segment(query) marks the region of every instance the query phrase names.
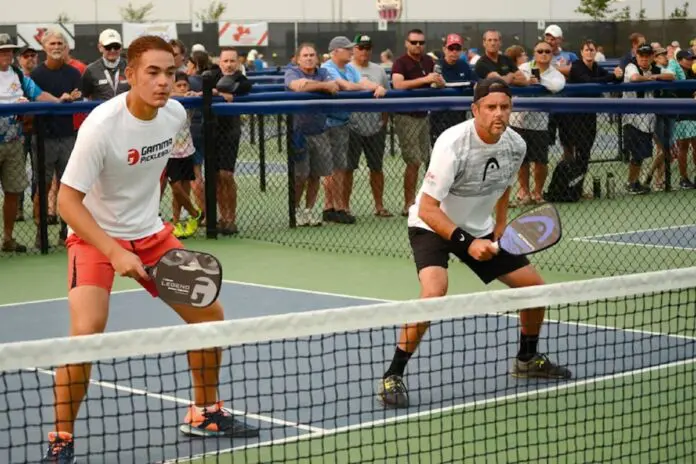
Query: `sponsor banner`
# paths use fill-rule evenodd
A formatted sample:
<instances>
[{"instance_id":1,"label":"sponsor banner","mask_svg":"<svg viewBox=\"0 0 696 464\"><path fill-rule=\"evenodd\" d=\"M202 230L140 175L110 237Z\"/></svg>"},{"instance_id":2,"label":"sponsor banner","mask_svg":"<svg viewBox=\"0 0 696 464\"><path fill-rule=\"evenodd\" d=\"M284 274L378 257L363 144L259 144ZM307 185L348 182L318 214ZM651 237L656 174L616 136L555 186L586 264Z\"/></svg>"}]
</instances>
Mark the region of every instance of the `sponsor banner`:
<instances>
[{"instance_id":1,"label":"sponsor banner","mask_svg":"<svg viewBox=\"0 0 696 464\"><path fill-rule=\"evenodd\" d=\"M259 46L257 47L268 46L269 37L268 30L268 23L264 22L243 24L239 24L231 22L218 22L219 37L218 46L252 47Z\"/></svg>"},{"instance_id":2,"label":"sponsor banner","mask_svg":"<svg viewBox=\"0 0 696 464\"><path fill-rule=\"evenodd\" d=\"M177 27L176 23L172 22L170 23L122 23L122 33L123 47L127 49L131 42L139 37L146 35L154 35L162 37L167 41L178 38L177 31Z\"/></svg>"},{"instance_id":3,"label":"sponsor banner","mask_svg":"<svg viewBox=\"0 0 696 464\"><path fill-rule=\"evenodd\" d=\"M41 41L47 30L57 30L63 33L66 37L71 50L75 48L75 33L74 24L46 23L25 23L23 24L18 24L16 28L18 39L18 45L23 46L28 46L34 49L38 50L42 49Z\"/></svg>"}]
</instances>

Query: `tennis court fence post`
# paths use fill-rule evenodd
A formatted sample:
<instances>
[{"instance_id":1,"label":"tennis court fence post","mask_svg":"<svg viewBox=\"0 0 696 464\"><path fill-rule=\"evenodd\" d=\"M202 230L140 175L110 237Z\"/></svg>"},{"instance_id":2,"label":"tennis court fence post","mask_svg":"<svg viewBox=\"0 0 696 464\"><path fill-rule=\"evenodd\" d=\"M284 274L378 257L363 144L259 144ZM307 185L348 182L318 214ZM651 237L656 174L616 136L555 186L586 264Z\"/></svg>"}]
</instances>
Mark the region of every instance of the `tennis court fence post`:
<instances>
[{"instance_id":1,"label":"tennis court fence post","mask_svg":"<svg viewBox=\"0 0 696 464\"><path fill-rule=\"evenodd\" d=\"M38 188L37 192L39 196L39 217L38 232L40 249L40 253L44 255L48 254L49 249L48 234L48 189L46 183L46 164L45 141L45 122L43 116L35 115L33 125L36 137L36 161L34 177Z\"/></svg>"},{"instance_id":2,"label":"tennis court fence post","mask_svg":"<svg viewBox=\"0 0 696 464\"><path fill-rule=\"evenodd\" d=\"M216 144L215 142L217 121L212 109L213 97L213 89L215 85L215 80L211 71L207 71L202 74L203 80L203 99L202 103L203 123L204 149L204 171L205 193L206 225L206 238L217 238L217 209L216 186L217 162Z\"/></svg>"},{"instance_id":3,"label":"tennis court fence post","mask_svg":"<svg viewBox=\"0 0 696 464\"><path fill-rule=\"evenodd\" d=\"M293 145L293 115L289 114L288 113L286 121L286 149L287 157L288 189L288 203L289 225L290 228L296 228L295 203L296 192L295 175L295 149Z\"/></svg>"}]
</instances>

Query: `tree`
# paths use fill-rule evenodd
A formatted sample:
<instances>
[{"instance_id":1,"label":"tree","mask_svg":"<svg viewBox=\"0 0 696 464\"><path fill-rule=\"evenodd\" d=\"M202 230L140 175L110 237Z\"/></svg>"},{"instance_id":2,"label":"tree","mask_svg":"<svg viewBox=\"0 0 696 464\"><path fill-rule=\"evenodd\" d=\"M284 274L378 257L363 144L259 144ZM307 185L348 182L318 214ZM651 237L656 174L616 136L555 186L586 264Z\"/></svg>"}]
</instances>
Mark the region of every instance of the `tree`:
<instances>
[{"instance_id":1,"label":"tree","mask_svg":"<svg viewBox=\"0 0 696 464\"><path fill-rule=\"evenodd\" d=\"M685 2L681 8L677 7L670 15L670 19L683 19L688 18L689 13L688 15L689 2Z\"/></svg>"},{"instance_id":2,"label":"tree","mask_svg":"<svg viewBox=\"0 0 696 464\"><path fill-rule=\"evenodd\" d=\"M227 7L226 3L216 0L214 0L209 3L208 7L200 10L196 14L199 20L206 22L218 22L226 11Z\"/></svg>"},{"instance_id":3,"label":"tree","mask_svg":"<svg viewBox=\"0 0 696 464\"><path fill-rule=\"evenodd\" d=\"M121 9L121 13L122 19L126 22L131 22L135 23L144 22L151 13L154 8L153 2L148 2L147 4L140 7L133 6L132 2L129 2L127 7Z\"/></svg>"},{"instance_id":4,"label":"tree","mask_svg":"<svg viewBox=\"0 0 696 464\"><path fill-rule=\"evenodd\" d=\"M614 15L612 19L615 21L630 21L631 19L631 10L629 6L627 6Z\"/></svg>"},{"instance_id":5,"label":"tree","mask_svg":"<svg viewBox=\"0 0 696 464\"><path fill-rule=\"evenodd\" d=\"M646 9L644 8L642 9L641 9L637 17L637 18L639 21L643 21L647 20L646 11Z\"/></svg>"},{"instance_id":6,"label":"tree","mask_svg":"<svg viewBox=\"0 0 696 464\"><path fill-rule=\"evenodd\" d=\"M58 16L56 20L57 23L61 24L70 23L70 19L68 15L66 13L62 12L58 15Z\"/></svg>"},{"instance_id":7,"label":"tree","mask_svg":"<svg viewBox=\"0 0 696 464\"><path fill-rule=\"evenodd\" d=\"M580 5L575 11L575 12L588 15L595 21L606 19L611 16L614 11L611 7L615 0L581 0Z\"/></svg>"}]
</instances>

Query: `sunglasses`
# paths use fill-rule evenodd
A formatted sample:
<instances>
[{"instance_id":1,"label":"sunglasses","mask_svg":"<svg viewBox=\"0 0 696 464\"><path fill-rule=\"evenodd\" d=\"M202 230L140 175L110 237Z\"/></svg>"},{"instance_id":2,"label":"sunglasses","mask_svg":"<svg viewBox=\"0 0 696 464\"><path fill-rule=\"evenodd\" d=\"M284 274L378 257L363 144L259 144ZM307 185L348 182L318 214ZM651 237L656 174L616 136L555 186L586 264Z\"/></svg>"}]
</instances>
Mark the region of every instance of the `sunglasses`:
<instances>
[{"instance_id":1,"label":"sunglasses","mask_svg":"<svg viewBox=\"0 0 696 464\"><path fill-rule=\"evenodd\" d=\"M109 45L104 47L105 50L112 51L120 50L121 49L121 45L115 44L111 44Z\"/></svg>"},{"instance_id":2,"label":"sunglasses","mask_svg":"<svg viewBox=\"0 0 696 464\"><path fill-rule=\"evenodd\" d=\"M458 45L452 45L447 47L447 49L450 51L461 51L462 49L462 47Z\"/></svg>"},{"instance_id":3,"label":"sunglasses","mask_svg":"<svg viewBox=\"0 0 696 464\"><path fill-rule=\"evenodd\" d=\"M535 50L535 53L540 54L550 54L553 52L549 49L538 49L540 50Z\"/></svg>"},{"instance_id":4,"label":"sunglasses","mask_svg":"<svg viewBox=\"0 0 696 464\"><path fill-rule=\"evenodd\" d=\"M361 46L357 46L358 50L359 50L363 51L368 50L368 51L372 49L372 47L371 46L359 45Z\"/></svg>"},{"instance_id":5,"label":"sunglasses","mask_svg":"<svg viewBox=\"0 0 696 464\"><path fill-rule=\"evenodd\" d=\"M425 41L409 41L410 44L416 46L423 46L425 45Z\"/></svg>"}]
</instances>

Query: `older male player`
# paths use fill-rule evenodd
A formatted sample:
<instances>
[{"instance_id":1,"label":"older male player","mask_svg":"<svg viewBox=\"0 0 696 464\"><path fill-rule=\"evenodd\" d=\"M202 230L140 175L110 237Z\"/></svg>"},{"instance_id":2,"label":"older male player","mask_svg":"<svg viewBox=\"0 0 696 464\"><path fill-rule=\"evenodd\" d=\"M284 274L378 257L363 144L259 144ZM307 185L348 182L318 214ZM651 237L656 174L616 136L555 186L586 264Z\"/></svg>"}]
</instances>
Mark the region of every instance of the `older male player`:
<instances>
[{"instance_id":1,"label":"older male player","mask_svg":"<svg viewBox=\"0 0 696 464\"><path fill-rule=\"evenodd\" d=\"M109 310L109 298L115 273L135 279L155 297L158 293L143 267L154 265L169 249L183 247L172 233L173 227L162 222L158 215L160 195L160 177L171 155L176 135L186 122L186 111L180 103L169 98L173 87L176 69L172 47L162 37L146 36L131 42L128 51L128 65L125 70L131 89L96 107L82 125L61 182L58 203L61 215L68 225L68 300L71 318L70 335L78 336L104 332ZM194 400L180 428L183 433L193 436L258 436L258 430L236 420L223 406L217 395L221 351L216 348L189 352L188 357L193 379ZM49 444L43 462L55 464L74 463L73 426L89 383L91 364L62 366L55 375L55 430L49 433ZM217 302L203 310L180 304L170 305L188 324L224 320L223 307Z\"/></svg>"},{"instance_id":2,"label":"older male player","mask_svg":"<svg viewBox=\"0 0 696 464\"><path fill-rule=\"evenodd\" d=\"M521 136L508 127L512 104L509 86L501 78L490 78L480 82L475 89L472 110L474 118L446 130L435 143L430 164L416 202L409 210L409 239L413 251L421 289L420 298L442 297L447 293L448 283L447 271L449 254L454 254L470 268L486 284L496 279L511 287L521 287L544 284L542 278L525 257L514 256L502 251L498 252L493 242L501 237L506 224L510 188L525 157L526 145ZM570 371L551 362L547 356L536 351L544 316L544 308L534 308L521 313L521 335L519 352L514 362L511 374L516 377L566 379L571 377ZM408 407L408 394L402 378L408 362L430 324L425 322L403 326L393 360L379 384L378 399L386 407Z\"/></svg>"}]
</instances>

